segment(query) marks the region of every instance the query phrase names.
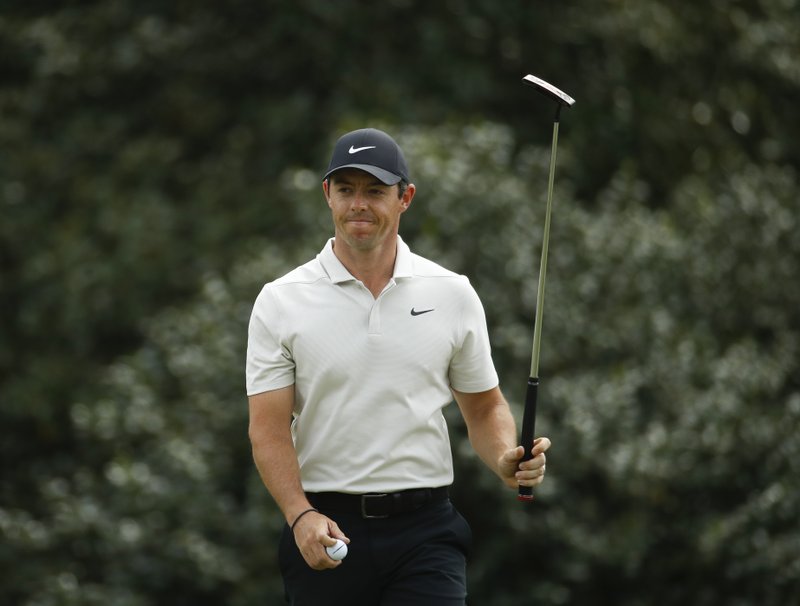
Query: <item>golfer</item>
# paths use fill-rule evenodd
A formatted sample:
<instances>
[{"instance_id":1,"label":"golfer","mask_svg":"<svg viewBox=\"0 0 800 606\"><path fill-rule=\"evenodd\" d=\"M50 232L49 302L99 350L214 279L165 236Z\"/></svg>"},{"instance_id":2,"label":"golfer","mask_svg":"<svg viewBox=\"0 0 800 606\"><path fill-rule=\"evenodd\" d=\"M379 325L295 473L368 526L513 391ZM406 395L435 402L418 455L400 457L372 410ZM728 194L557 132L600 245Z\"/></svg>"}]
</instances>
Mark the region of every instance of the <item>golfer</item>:
<instances>
[{"instance_id":1,"label":"golfer","mask_svg":"<svg viewBox=\"0 0 800 606\"><path fill-rule=\"evenodd\" d=\"M249 431L256 467L287 521L278 550L287 603L298 605L462 606L466 598L466 558L472 541L469 526L451 504L447 490L453 479L451 448L442 409L455 399L466 424L473 449L509 489L540 484L544 478L547 437L534 441L534 459L520 464L523 454L509 407L501 392L492 359L483 308L469 280L411 252L398 233L401 216L408 210L416 194L401 149L389 135L376 129L360 129L339 138L321 186L334 224L334 235L314 259L265 286L256 299L249 326L246 375L250 417ZM325 552L339 538L349 546L346 558L337 562Z\"/></svg>"}]
</instances>

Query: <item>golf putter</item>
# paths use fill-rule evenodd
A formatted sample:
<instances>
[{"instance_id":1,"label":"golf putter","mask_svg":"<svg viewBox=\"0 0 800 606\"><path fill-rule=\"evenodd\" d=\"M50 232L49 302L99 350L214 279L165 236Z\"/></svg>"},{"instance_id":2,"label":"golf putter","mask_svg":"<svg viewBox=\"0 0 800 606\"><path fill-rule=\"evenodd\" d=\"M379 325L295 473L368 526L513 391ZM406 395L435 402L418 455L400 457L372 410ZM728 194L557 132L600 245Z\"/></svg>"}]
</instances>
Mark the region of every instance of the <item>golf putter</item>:
<instances>
[{"instance_id":1,"label":"golf putter","mask_svg":"<svg viewBox=\"0 0 800 606\"><path fill-rule=\"evenodd\" d=\"M529 461L532 457L539 382L539 362L546 270L548 254L553 190L560 115L562 107L570 107L575 103L574 99L559 89L539 78L529 74L523 78L523 82L530 85L556 103L556 110L554 118L546 205L546 209L536 304L534 330L530 371L526 392L520 442L526 451L521 461ZM533 500L533 491L531 487L519 486L518 501L529 502Z\"/></svg>"}]
</instances>

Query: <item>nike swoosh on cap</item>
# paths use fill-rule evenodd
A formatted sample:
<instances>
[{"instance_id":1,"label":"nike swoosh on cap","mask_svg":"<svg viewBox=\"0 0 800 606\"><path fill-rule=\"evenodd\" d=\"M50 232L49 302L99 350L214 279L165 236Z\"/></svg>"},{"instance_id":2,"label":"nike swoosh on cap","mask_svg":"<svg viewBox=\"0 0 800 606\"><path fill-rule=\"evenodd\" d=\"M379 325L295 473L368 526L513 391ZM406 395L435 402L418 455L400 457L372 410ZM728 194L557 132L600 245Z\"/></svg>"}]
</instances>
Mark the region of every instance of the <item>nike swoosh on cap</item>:
<instances>
[{"instance_id":1,"label":"nike swoosh on cap","mask_svg":"<svg viewBox=\"0 0 800 606\"><path fill-rule=\"evenodd\" d=\"M352 144L349 150L349 154L353 154L366 150L370 149L374 149L377 147L375 146L368 146L355 148Z\"/></svg>"}]
</instances>

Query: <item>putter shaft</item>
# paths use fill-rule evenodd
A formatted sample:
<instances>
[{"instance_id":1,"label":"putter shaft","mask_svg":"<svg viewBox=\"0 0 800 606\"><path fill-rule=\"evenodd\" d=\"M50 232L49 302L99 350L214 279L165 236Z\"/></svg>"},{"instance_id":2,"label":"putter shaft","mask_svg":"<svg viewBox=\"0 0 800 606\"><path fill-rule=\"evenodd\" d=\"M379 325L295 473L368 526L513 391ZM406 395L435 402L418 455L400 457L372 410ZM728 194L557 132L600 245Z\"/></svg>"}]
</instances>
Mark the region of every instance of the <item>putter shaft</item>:
<instances>
[{"instance_id":1,"label":"putter shaft","mask_svg":"<svg viewBox=\"0 0 800 606\"><path fill-rule=\"evenodd\" d=\"M542 321L546 274L548 256L552 203L559 124L557 115L553 127L552 146L550 160L545 220L543 234L542 249L536 303L535 319L530 372L530 378L538 380L538 375L542 326Z\"/></svg>"},{"instance_id":2,"label":"putter shaft","mask_svg":"<svg viewBox=\"0 0 800 606\"><path fill-rule=\"evenodd\" d=\"M543 233L542 251L538 284L533 341L530 373L526 392L524 412L521 433L521 443L525 450L522 460L526 461L531 459L532 455L539 382L538 372L546 272L549 245L550 225L558 133L558 112L554 122L549 174L545 221ZM518 492L518 501L533 501L533 490L529 487L520 486Z\"/></svg>"}]
</instances>

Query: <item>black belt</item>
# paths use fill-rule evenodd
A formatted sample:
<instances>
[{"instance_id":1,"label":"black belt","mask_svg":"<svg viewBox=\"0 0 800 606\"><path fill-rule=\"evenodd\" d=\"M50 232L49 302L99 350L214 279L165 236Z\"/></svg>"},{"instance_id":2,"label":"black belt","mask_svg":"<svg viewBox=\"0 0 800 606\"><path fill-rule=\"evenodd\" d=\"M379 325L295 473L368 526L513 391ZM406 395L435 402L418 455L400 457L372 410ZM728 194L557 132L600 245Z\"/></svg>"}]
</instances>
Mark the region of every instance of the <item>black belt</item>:
<instances>
[{"instance_id":1,"label":"black belt","mask_svg":"<svg viewBox=\"0 0 800 606\"><path fill-rule=\"evenodd\" d=\"M382 493L353 494L333 492L307 493L307 497L313 506L319 509L343 513L355 513L366 519L387 518L391 516L414 511L421 508L430 503L447 499L448 495L447 487L414 489L399 492Z\"/></svg>"}]
</instances>

